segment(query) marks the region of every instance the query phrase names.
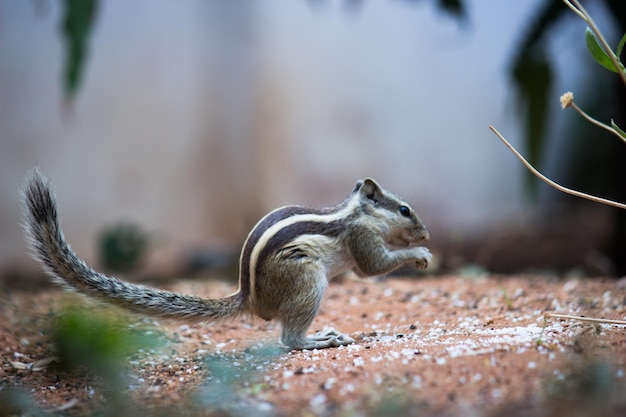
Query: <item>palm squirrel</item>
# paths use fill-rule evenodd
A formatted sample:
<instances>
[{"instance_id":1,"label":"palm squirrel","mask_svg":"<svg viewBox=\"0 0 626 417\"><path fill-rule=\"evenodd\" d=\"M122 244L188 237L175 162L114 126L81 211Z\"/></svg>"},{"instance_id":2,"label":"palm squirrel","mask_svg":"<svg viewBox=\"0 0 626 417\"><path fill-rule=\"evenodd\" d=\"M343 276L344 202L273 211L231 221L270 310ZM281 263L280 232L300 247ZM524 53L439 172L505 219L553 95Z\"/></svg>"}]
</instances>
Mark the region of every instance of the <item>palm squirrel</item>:
<instances>
[{"instance_id":1,"label":"palm squirrel","mask_svg":"<svg viewBox=\"0 0 626 417\"><path fill-rule=\"evenodd\" d=\"M425 269L433 257L427 248L415 246L421 241L430 238L427 229L411 207L398 197L382 188L371 178L360 180L346 200L334 207L315 209L292 205L279 208L266 215L252 229L244 243L239 262L239 286L234 294L218 299L206 299L129 283L95 271L74 253L66 241L60 227L56 200L50 184L37 168L29 173L22 194L25 211L25 230L34 258L41 262L53 281L69 289L116 304L138 313L186 320L215 321L247 313L254 314L266 320L277 319L282 323L281 343L293 349L319 349L355 343L353 338L328 328L308 338L306 332L316 315L329 279L350 270L362 277L384 274L408 263L413 263Z\"/></svg>"}]
</instances>

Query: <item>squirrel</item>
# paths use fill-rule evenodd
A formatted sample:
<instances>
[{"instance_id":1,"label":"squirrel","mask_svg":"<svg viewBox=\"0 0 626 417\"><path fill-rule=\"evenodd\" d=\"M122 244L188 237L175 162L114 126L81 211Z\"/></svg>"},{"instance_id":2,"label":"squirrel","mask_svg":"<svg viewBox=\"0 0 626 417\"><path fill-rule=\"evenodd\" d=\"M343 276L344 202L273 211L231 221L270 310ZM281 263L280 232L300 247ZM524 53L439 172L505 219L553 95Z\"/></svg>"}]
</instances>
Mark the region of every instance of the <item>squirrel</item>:
<instances>
[{"instance_id":1,"label":"squirrel","mask_svg":"<svg viewBox=\"0 0 626 417\"><path fill-rule=\"evenodd\" d=\"M281 343L294 350L335 347L355 343L352 338L329 327L312 336L305 335L317 313L329 279L350 270L363 277L385 274L405 264L413 263L419 268L426 268L433 257L428 249L416 245L429 237L429 232L410 205L369 178L357 182L351 194L341 203L333 207L316 209L293 205L278 208L263 217L253 228L245 240L239 260L239 283L236 292L223 298L207 299L130 283L95 271L77 256L66 241L60 226L56 198L49 181L38 169L33 169L27 177L22 193L25 214L24 229L33 257L41 263L54 282L66 288L125 308L139 314L198 321L217 321L248 313L269 320L276 319L282 323Z\"/></svg>"}]
</instances>

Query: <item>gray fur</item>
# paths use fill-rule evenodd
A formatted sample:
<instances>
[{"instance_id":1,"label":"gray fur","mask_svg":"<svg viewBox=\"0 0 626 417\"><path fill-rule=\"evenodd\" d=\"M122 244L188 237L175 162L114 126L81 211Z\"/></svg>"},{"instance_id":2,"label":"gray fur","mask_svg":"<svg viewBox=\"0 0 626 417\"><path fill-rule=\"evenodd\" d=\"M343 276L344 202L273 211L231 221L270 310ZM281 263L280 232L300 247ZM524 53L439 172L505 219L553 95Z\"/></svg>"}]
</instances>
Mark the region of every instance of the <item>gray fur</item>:
<instances>
[{"instance_id":1,"label":"gray fur","mask_svg":"<svg viewBox=\"0 0 626 417\"><path fill-rule=\"evenodd\" d=\"M237 295L214 300L184 295L126 282L102 274L93 270L75 254L67 243L60 228L55 197L48 181L38 170L33 170L29 175L22 195L26 213L24 225L27 238L35 259L41 262L47 272L56 283L75 291L111 302L138 313L190 320L217 320L234 316L243 311L243 300Z\"/></svg>"}]
</instances>

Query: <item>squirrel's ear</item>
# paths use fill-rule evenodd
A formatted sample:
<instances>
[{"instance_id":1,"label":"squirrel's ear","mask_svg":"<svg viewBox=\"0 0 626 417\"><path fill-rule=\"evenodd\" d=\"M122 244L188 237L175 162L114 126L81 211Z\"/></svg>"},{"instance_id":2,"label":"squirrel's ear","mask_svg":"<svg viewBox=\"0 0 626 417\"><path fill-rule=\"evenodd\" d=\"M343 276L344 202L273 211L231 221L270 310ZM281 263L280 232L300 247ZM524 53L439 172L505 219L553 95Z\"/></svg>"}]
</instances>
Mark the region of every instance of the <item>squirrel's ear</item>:
<instances>
[{"instance_id":1,"label":"squirrel's ear","mask_svg":"<svg viewBox=\"0 0 626 417\"><path fill-rule=\"evenodd\" d=\"M356 193L361 188L363 184L363 180L358 180L355 185L354 189L353 189L352 193Z\"/></svg>"},{"instance_id":2,"label":"squirrel's ear","mask_svg":"<svg viewBox=\"0 0 626 417\"><path fill-rule=\"evenodd\" d=\"M379 194L381 190L380 186L376 182L376 181L370 178L367 178L356 184L361 194L370 199L374 198L378 194ZM359 183L361 183L360 185L359 187Z\"/></svg>"}]
</instances>

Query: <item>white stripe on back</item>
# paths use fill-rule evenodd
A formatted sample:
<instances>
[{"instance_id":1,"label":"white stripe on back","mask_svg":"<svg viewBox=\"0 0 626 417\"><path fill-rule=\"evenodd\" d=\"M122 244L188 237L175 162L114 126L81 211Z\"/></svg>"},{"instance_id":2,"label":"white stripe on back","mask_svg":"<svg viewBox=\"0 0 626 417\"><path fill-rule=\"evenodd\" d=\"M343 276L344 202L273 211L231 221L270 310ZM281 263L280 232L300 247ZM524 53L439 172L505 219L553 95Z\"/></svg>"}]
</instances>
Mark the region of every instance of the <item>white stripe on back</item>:
<instances>
[{"instance_id":1,"label":"white stripe on back","mask_svg":"<svg viewBox=\"0 0 626 417\"><path fill-rule=\"evenodd\" d=\"M359 205L359 195L355 194L350 200L346 206L336 212L328 214L300 214L294 215L279 221L267 229L260 237L256 243L250 255L249 266L249 272L250 296L252 301L254 301L255 295L256 266L260 253L270 240L274 236L281 230L289 226L299 222L319 222L328 223L346 218L354 212L354 208ZM275 211L280 210L279 208L265 216L260 222Z\"/></svg>"}]
</instances>

